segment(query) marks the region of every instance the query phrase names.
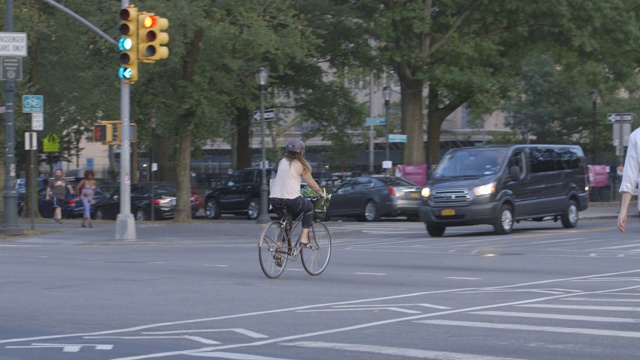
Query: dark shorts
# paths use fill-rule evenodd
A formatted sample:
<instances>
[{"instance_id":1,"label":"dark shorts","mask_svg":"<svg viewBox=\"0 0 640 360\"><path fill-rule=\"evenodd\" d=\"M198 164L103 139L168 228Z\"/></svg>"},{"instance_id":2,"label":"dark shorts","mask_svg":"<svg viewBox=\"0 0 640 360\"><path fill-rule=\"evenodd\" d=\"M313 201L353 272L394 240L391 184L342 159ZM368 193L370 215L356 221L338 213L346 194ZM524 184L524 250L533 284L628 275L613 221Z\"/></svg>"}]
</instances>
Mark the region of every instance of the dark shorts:
<instances>
[{"instance_id":1,"label":"dark shorts","mask_svg":"<svg viewBox=\"0 0 640 360\"><path fill-rule=\"evenodd\" d=\"M53 207L56 208L62 208L62 207L64 204L64 199L61 199L54 196L53 198L52 196L53 203Z\"/></svg>"},{"instance_id":2,"label":"dark shorts","mask_svg":"<svg viewBox=\"0 0 640 360\"><path fill-rule=\"evenodd\" d=\"M308 228L311 226L313 218L313 205L310 200L302 196L293 199L275 198L270 198L270 202L279 218L282 218L285 210L290 213L294 219L300 214L303 214L302 223L302 228Z\"/></svg>"}]
</instances>

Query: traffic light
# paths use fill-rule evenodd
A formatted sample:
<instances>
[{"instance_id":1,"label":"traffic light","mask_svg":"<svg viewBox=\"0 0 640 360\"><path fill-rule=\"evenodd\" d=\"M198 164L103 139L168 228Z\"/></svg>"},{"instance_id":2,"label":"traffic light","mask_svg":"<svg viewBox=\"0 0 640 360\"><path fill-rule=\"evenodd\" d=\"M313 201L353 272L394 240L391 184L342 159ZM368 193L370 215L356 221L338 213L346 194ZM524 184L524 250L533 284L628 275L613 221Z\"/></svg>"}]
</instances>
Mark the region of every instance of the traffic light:
<instances>
[{"instance_id":1,"label":"traffic light","mask_svg":"<svg viewBox=\"0 0 640 360\"><path fill-rule=\"evenodd\" d=\"M120 11L119 15L122 22L119 28L122 37L118 42L118 48L121 52L119 56L121 67L118 74L120 79L124 79L130 84L135 83L138 79L138 40L137 27L138 13L137 8L133 5L129 5Z\"/></svg>"},{"instance_id":2,"label":"traffic light","mask_svg":"<svg viewBox=\"0 0 640 360\"><path fill-rule=\"evenodd\" d=\"M152 13L140 13L138 16L138 36L139 40L138 57L140 61L147 63L153 63L158 60L166 59L169 55L169 50L167 46L162 46L167 44L169 40L169 34L163 31L168 29L169 25L168 19L157 16Z\"/></svg>"},{"instance_id":3,"label":"traffic light","mask_svg":"<svg viewBox=\"0 0 640 360\"><path fill-rule=\"evenodd\" d=\"M102 142L103 145L109 145L113 140L113 125L109 123L103 124L94 124L94 142Z\"/></svg>"},{"instance_id":4,"label":"traffic light","mask_svg":"<svg viewBox=\"0 0 640 360\"><path fill-rule=\"evenodd\" d=\"M129 136L130 142L135 142L137 139L137 131L136 124L134 123L130 123L129 126ZM122 129L121 123L119 120L116 125L117 125L117 132L116 137L114 140L113 144L120 144L122 141L122 133L121 129Z\"/></svg>"}]
</instances>

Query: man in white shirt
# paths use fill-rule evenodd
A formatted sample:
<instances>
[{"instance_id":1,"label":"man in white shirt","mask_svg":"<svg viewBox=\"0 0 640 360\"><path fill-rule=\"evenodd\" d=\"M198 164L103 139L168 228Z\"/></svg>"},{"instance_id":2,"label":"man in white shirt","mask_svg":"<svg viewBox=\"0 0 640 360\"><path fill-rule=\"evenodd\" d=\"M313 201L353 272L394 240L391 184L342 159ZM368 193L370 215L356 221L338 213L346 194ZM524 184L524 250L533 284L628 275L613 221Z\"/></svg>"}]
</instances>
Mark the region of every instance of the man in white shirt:
<instances>
[{"instance_id":1,"label":"man in white shirt","mask_svg":"<svg viewBox=\"0 0 640 360\"><path fill-rule=\"evenodd\" d=\"M621 205L618 220L618 227L621 232L624 232L626 227L628 208L633 195L638 195L638 184L640 168L640 127L630 134L629 139L626 157L625 159L623 173L619 191L622 194L621 199Z\"/></svg>"}]
</instances>

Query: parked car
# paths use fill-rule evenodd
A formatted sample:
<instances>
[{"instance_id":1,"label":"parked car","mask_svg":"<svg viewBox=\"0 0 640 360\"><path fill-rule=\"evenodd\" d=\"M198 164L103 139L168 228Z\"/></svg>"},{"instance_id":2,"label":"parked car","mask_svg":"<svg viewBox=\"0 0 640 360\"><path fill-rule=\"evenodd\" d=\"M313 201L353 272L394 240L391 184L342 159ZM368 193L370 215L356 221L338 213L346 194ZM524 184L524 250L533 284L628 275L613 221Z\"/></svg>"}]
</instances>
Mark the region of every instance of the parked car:
<instances>
[{"instance_id":1,"label":"parked car","mask_svg":"<svg viewBox=\"0 0 640 360\"><path fill-rule=\"evenodd\" d=\"M151 220L151 207L153 203L154 220L167 219L173 218L175 214L177 187L173 184L162 182L154 182L153 187L153 198L152 200L151 182L132 184L130 192L131 200L131 212L137 221ZM93 208L95 219L104 219L115 220L120 212L120 188L116 187L110 194L96 203ZM192 192L191 201L191 211L193 217L196 213L200 202L197 193Z\"/></svg>"},{"instance_id":2,"label":"parked car","mask_svg":"<svg viewBox=\"0 0 640 360\"><path fill-rule=\"evenodd\" d=\"M247 168L233 173L225 184L218 184L214 187L208 189L205 195L205 215L211 219L218 219L223 214L227 214L246 215L249 219L254 220L258 218L260 206L260 191L262 176L262 170L259 168ZM273 171L270 167L267 171L267 179L270 179Z\"/></svg>"},{"instance_id":3,"label":"parked car","mask_svg":"<svg viewBox=\"0 0 640 360\"><path fill-rule=\"evenodd\" d=\"M381 217L387 217L406 216L408 220L414 221L418 219L419 209L421 201L420 194L423 188L412 182L399 177L383 175L374 175L370 176L360 176L347 179L335 190L331 194L331 199L328 209L328 217L354 217L362 221L379 221Z\"/></svg>"},{"instance_id":4,"label":"parked car","mask_svg":"<svg viewBox=\"0 0 640 360\"><path fill-rule=\"evenodd\" d=\"M526 220L542 221L547 220L560 221L565 228L574 228L578 223L578 212L588 209L588 178L586 158L580 146L560 145L507 145L501 146L473 147L453 149L445 154L423 191L420 215L430 236L438 237L443 235L447 227L483 224L493 225L496 234L509 234L515 222Z\"/></svg>"},{"instance_id":5,"label":"parked car","mask_svg":"<svg viewBox=\"0 0 640 360\"><path fill-rule=\"evenodd\" d=\"M67 194L62 211L62 218L82 218L84 215L84 206L81 199L74 194ZM52 218L54 213L53 201L50 199L46 201L46 188L40 190L38 198L38 209L41 216L45 218ZM107 196L107 195L99 186L95 192L93 200L94 204ZM91 211L91 217L95 217L95 206L92 206Z\"/></svg>"}]
</instances>

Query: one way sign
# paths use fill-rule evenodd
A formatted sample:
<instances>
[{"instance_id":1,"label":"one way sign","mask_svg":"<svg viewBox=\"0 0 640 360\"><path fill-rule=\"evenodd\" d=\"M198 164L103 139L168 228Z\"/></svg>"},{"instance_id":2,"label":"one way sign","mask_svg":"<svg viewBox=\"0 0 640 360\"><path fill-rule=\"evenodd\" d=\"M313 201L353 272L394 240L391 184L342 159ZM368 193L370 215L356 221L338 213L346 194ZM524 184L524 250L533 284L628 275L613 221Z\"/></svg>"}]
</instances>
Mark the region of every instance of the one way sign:
<instances>
[{"instance_id":1,"label":"one way sign","mask_svg":"<svg viewBox=\"0 0 640 360\"><path fill-rule=\"evenodd\" d=\"M609 123L626 122L632 122L633 120L633 114L631 113L610 113L608 114L607 115L607 119Z\"/></svg>"},{"instance_id":2,"label":"one way sign","mask_svg":"<svg viewBox=\"0 0 640 360\"><path fill-rule=\"evenodd\" d=\"M275 119L275 110L273 109L269 109L264 111L264 120L267 121L271 121ZM254 111L253 116L254 121L259 123L261 119L261 115L260 111Z\"/></svg>"}]
</instances>

